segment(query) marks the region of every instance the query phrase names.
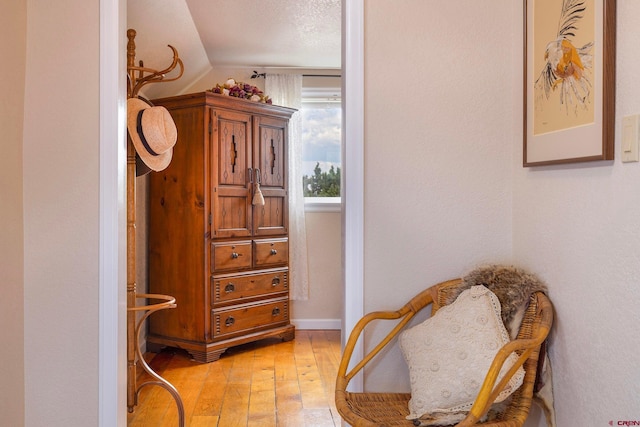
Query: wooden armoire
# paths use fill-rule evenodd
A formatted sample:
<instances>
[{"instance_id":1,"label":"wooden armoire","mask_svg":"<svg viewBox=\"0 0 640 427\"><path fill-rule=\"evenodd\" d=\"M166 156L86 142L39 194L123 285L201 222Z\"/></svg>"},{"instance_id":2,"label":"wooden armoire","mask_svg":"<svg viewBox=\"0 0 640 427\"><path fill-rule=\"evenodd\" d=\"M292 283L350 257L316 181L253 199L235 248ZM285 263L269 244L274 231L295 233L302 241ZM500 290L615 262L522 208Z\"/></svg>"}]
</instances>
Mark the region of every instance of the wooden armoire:
<instances>
[{"instance_id":1,"label":"wooden armoire","mask_svg":"<svg viewBox=\"0 0 640 427\"><path fill-rule=\"evenodd\" d=\"M177 308L160 312L150 318L147 347L151 352L169 346L185 349L198 361L210 362L218 359L227 348L269 337L278 337L288 341L294 338L294 329L289 317L287 146L289 119L296 110L207 92L153 100L154 105L166 106L175 121L178 137L170 167L151 176L149 186L148 277L150 293L169 294L176 298ZM264 205L254 201L257 190L263 195Z\"/></svg>"}]
</instances>

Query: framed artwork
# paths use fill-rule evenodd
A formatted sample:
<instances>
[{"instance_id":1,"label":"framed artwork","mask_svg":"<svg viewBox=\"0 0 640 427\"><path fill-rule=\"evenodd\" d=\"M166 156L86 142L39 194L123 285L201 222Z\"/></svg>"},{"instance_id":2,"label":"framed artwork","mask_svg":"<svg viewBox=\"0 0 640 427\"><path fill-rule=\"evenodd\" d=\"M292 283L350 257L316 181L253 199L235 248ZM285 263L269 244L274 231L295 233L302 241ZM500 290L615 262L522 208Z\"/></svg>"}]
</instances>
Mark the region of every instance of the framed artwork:
<instances>
[{"instance_id":1,"label":"framed artwork","mask_svg":"<svg viewBox=\"0 0 640 427\"><path fill-rule=\"evenodd\" d=\"M524 0L524 122L523 163L524 167L614 159L615 113L615 62L616 0Z\"/></svg>"}]
</instances>

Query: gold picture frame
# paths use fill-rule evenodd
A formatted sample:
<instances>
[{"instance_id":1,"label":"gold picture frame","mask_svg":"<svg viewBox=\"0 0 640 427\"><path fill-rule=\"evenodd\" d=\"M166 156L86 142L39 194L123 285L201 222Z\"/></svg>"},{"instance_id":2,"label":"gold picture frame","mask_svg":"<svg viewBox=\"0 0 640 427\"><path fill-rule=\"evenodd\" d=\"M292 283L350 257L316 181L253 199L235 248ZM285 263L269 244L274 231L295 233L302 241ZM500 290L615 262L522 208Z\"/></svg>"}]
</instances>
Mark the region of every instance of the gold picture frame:
<instances>
[{"instance_id":1,"label":"gold picture frame","mask_svg":"<svg viewBox=\"0 0 640 427\"><path fill-rule=\"evenodd\" d=\"M523 166L527 167L614 159L615 115L616 4L616 0L524 0L524 105Z\"/></svg>"}]
</instances>

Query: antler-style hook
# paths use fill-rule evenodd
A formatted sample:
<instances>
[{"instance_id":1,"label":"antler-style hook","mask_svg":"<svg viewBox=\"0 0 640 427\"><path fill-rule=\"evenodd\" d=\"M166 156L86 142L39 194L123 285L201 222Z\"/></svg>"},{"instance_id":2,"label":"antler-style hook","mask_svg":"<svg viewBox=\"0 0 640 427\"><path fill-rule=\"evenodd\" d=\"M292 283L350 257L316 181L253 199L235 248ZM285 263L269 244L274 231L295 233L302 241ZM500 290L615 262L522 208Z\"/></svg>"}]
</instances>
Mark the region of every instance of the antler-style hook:
<instances>
[{"instance_id":1,"label":"antler-style hook","mask_svg":"<svg viewBox=\"0 0 640 427\"><path fill-rule=\"evenodd\" d=\"M172 45L167 45L173 51L173 59L170 65L165 69L160 71L150 68L144 67L141 60L138 67L134 65L135 51L135 44L134 39L136 34L135 30L131 29L127 33L129 40L127 48L128 52L128 93L129 97L135 97L142 87L150 83L168 82L177 80L183 75L184 67L182 60L180 59L177 51ZM166 77L167 74L175 70L178 65L180 70L177 76L169 78ZM136 79L136 72L139 74Z\"/></svg>"}]
</instances>

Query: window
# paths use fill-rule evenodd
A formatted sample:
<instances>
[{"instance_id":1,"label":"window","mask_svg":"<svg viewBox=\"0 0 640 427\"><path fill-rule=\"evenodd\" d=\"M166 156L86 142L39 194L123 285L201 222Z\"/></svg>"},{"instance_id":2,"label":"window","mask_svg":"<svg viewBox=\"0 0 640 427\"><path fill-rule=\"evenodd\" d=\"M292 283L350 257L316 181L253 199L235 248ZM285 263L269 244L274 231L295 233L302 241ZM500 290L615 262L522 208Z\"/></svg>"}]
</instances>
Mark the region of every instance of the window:
<instances>
[{"instance_id":1,"label":"window","mask_svg":"<svg viewBox=\"0 0 640 427\"><path fill-rule=\"evenodd\" d=\"M311 90L303 90L301 115L302 119L302 182L307 210L322 210L329 207L337 208L340 202L341 158L341 127L342 114L340 88L320 89L315 88Z\"/></svg>"}]
</instances>

